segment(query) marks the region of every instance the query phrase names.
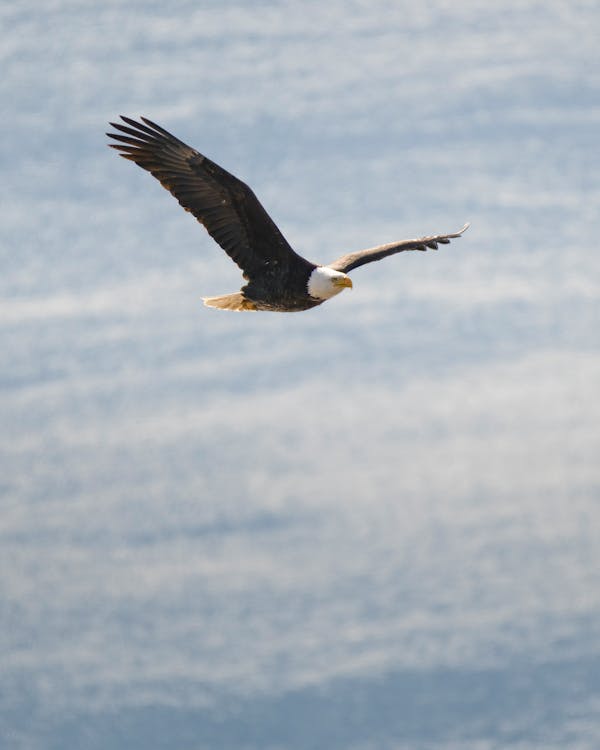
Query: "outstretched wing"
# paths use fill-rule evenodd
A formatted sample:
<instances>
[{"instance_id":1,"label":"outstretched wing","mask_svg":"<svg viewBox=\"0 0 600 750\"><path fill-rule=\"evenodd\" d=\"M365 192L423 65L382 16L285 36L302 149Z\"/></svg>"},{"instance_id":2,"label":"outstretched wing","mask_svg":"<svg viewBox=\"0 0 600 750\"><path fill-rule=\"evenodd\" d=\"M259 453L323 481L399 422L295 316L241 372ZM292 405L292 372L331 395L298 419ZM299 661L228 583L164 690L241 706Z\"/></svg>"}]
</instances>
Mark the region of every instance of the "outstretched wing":
<instances>
[{"instance_id":1,"label":"outstretched wing","mask_svg":"<svg viewBox=\"0 0 600 750\"><path fill-rule=\"evenodd\" d=\"M460 231L451 234L430 236L390 243L344 255L327 265L332 269L346 273L360 266L403 251L414 250L424 251L428 248L437 249L438 244L448 244L451 239L460 237L471 224L467 223Z\"/></svg>"},{"instance_id":2,"label":"outstretched wing","mask_svg":"<svg viewBox=\"0 0 600 750\"><path fill-rule=\"evenodd\" d=\"M293 250L250 188L237 178L151 121L143 117L141 123L121 115L125 124L109 123L121 133L106 133L109 137L119 142L108 144L119 151L121 156L134 162L151 173L174 197L204 225L208 232L250 279L257 273L263 273L271 266L283 266L301 258Z\"/></svg>"}]
</instances>

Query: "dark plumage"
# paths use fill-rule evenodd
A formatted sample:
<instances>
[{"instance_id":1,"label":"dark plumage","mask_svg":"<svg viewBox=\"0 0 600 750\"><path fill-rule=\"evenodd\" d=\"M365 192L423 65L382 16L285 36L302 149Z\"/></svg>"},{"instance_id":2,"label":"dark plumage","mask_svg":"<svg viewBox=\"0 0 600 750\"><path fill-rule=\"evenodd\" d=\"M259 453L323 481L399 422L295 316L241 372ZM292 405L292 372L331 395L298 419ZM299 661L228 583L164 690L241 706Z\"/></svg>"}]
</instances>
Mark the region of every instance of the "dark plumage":
<instances>
[{"instance_id":1,"label":"dark plumage","mask_svg":"<svg viewBox=\"0 0 600 750\"><path fill-rule=\"evenodd\" d=\"M234 176L148 119L142 118L142 123L123 116L124 124L110 123L119 133L106 134L118 143L108 144L156 177L177 199L181 205L201 222L213 238L242 270L247 283L240 291L233 294L204 299L206 305L233 310L301 311L314 307L353 284L346 273L362 265L405 250L436 249L439 242L445 244L462 234L469 224L455 234L438 235L393 243L344 255L327 266L320 266L303 258L293 250L250 188Z\"/></svg>"}]
</instances>

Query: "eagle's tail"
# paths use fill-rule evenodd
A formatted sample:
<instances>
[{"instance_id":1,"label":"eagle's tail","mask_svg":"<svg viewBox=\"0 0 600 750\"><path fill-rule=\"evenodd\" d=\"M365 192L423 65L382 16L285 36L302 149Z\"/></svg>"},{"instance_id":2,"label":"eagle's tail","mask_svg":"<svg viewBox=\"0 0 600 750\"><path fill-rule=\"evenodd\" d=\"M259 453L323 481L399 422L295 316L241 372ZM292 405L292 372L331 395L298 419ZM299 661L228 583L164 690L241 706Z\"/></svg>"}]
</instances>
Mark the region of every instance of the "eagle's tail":
<instances>
[{"instance_id":1,"label":"eagle's tail","mask_svg":"<svg viewBox=\"0 0 600 750\"><path fill-rule=\"evenodd\" d=\"M256 303L248 299L240 292L236 292L231 294L213 297L202 298L206 306L233 311L257 311Z\"/></svg>"}]
</instances>

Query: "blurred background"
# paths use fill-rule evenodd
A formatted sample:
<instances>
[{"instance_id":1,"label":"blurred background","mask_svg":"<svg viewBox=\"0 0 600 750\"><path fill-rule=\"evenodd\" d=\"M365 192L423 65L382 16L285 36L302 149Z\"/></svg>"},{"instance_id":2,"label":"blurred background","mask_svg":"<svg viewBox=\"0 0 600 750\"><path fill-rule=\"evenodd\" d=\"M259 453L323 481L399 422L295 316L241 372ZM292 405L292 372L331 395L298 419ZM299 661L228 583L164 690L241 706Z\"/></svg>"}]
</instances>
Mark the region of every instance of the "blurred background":
<instances>
[{"instance_id":1,"label":"blurred background","mask_svg":"<svg viewBox=\"0 0 600 750\"><path fill-rule=\"evenodd\" d=\"M0 305L0 746L12 750L118 749L379 750L597 749L600 745L600 358L599 335L600 7L592 0L509 0L495 5L478 0L278 2L19 0L1 6ZM471 230L438 252L404 254L356 270L353 289L315 310L296 315L227 313L203 308L200 297L236 291L241 273L204 231L152 177L106 148L105 130L119 114L150 117L249 183L297 251L324 263L345 252L421 234Z\"/></svg>"}]
</instances>

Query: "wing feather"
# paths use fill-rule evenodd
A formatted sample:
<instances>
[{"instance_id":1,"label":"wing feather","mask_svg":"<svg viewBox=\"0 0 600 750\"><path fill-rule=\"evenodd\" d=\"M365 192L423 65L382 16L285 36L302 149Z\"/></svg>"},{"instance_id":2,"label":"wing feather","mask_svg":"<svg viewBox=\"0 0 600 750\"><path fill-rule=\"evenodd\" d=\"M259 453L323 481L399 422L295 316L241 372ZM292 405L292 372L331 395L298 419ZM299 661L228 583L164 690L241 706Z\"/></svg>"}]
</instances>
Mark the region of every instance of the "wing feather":
<instances>
[{"instance_id":1,"label":"wing feather","mask_svg":"<svg viewBox=\"0 0 600 750\"><path fill-rule=\"evenodd\" d=\"M118 150L121 156L134 162L151 173L207 230L213 238L242 270L248 278L265 271L268 266L278 265L283 269L296 261L307 262L295 253L250 188L240 180L147 118L142 117L140 122L121 115L124 124L110 123L119 133L106 133L115 142L108 145Z\"/></svg>"},{"instance_id":2,"label":"wing feather","mask_svg":"<svg viewBox=\"0 0 600 750\"><path fill-rule=\"evenodd\" d=\"M405 251L412 250L424 251L428 248L436 250L439 244L448 244L450 240L461 236L471 224L467 223L462 229L455 233L429 236L391 243L343 255L327 266L333 269L346 273L358 267L368 263L380 260L390 255Z\"/></svg>"}]
</instances>

